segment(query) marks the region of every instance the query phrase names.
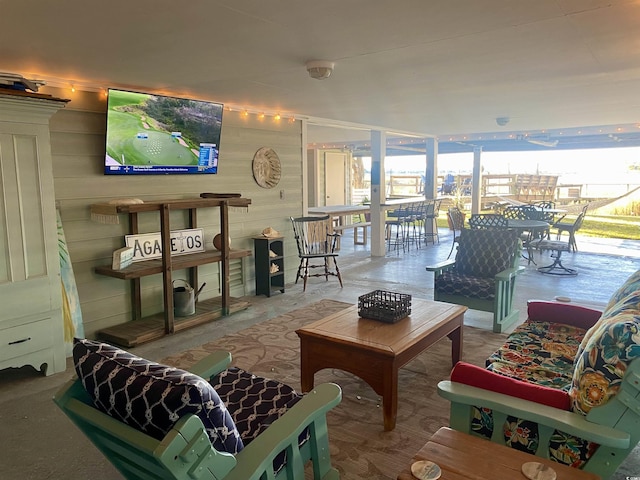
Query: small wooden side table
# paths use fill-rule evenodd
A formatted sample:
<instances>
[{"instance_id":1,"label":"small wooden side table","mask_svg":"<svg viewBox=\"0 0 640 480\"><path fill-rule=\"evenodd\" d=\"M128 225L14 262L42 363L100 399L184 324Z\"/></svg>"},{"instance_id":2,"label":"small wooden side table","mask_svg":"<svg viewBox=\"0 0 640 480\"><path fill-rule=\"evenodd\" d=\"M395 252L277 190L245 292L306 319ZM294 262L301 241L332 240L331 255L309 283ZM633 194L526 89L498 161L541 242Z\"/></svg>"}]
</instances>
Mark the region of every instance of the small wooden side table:
<instances>
[{"instance_id":1,"label":"small wooden side table","mask_svg":"<svg viewBox=\"0 0 640 480\"><path fill-rule=\"evenodd\" d=\"M463 479L490 480L527 480L520 469L525 462L539 462L552 468L557 474L557 480L597 480L601 478L597 475L564 465L479 438L444 427L438 430L413 458L410 464L398 475L397 480L416 480L411 471L411 464L416 461L427 460L438 464L442 471L441 480L459 480Z\"/></svg>"}]
</instances>

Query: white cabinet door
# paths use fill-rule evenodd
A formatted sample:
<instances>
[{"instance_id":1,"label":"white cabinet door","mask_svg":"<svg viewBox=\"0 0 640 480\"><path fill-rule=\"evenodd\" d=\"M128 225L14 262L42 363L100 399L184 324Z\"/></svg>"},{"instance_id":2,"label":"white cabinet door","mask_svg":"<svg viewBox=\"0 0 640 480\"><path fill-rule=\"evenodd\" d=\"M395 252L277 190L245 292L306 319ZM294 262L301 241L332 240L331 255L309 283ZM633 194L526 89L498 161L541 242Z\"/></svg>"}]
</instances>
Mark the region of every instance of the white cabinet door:
<instances>
[{"instance_id":1,"label":"white cabinet door","mask_svg":"<svg viewBox=\"0 0 640 480\"><path fill-rule=\"evenodd\" d=\"M0 314L0 368L20 366L30 364L39 369L46 363L46 375L65 370L65 359L61 303L61 290L52 166L49 138L48 118L55 111L47 106L45 115L40 111L38 102L34 105L22 99L26 109L22 111L14 99L10 99L8 107L0 96L0 108L3 112L0 118L0 296L2 303Z\"/></svg>"}]
</instances>

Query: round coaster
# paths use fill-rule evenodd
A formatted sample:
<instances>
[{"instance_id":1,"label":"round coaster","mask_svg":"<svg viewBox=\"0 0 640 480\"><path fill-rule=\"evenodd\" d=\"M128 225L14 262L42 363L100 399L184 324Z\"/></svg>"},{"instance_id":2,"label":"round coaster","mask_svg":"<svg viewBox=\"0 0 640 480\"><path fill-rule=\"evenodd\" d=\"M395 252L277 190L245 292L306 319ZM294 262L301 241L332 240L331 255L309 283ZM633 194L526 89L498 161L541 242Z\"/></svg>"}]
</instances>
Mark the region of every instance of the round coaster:
<instances>
[{"instance_id":1,"label":"round coaster","mask_svg":"<svg viewBox=\"0 0 640 480\"><path fill-rule=\"evenodd\" d=\"M440 478L442 472L439 466L431 461L417 461L412 464L411 469L413 476L421 480L435 480Z\"/></svg>"},{"instance_id":2,"label":"round coaster","mask_svg":"<svg viewBox=\"0 0 640 480\"><path fill-rule=\"evenodd\" d=\"M531 480L556 480L556 472L550 467L541 463L537 462L527 462L522 465L521 469L525 477Z\"/></svg>"},{"instance_id":3,"label":"round coaster","mask_svg":"<svg viewBox=\"0 0 640 480\"><path fill-rule=\"evenodd\" d=\"M567 303L571 302L571 298L570 297L562 296L557 296L556 295L555 300L559 302L563 302Z\"/></svg>"}]
</instances>

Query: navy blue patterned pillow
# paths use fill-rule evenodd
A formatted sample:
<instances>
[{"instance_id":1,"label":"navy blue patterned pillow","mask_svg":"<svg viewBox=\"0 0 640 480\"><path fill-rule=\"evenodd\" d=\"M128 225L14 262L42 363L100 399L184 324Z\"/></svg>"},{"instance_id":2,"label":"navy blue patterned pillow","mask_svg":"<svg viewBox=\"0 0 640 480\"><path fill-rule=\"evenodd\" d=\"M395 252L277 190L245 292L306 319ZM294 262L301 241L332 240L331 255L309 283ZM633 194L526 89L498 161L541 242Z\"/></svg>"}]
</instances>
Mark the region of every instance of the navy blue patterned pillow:
<instances>
[{"instance_id":1,"label":"navy blue patterned pillow","mask_svg":"<svg viewBox=\"0 0 640 480\"><path fill-rule=\"evenodd\" d=\"M266 378L257 376L237 367L231 367L216 375L211 378L211 383L226 405L246 445L256 438L274 422L303 397L291 387L280 382Z\"/></svg>"},{"instance_id":2,"label":"navy blue patterned pillow","mask_svg":"<svg viewBox=\"0 0 640 480\"><path fill-rule=\"evenodd\" d=\"M244 445L233 421L223 402L210 384L202 378L183 370L151 362L108 344L84 339L74 339L73 355L76 372L97 408L109 415L158 439L162 439L179 419L186 414L194 414L200 418L214 447L218 450L234 454L242 450Z\"/></svg>"}]
</instances>

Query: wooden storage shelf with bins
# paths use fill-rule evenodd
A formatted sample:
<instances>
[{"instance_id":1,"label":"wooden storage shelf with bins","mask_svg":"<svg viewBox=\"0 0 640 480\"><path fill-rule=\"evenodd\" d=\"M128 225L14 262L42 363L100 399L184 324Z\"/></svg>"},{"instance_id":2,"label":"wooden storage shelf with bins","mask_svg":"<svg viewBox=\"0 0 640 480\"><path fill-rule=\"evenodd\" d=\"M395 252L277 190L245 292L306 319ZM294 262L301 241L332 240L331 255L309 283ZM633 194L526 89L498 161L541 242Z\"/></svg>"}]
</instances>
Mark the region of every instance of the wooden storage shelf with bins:
<instances>
[{"instance_id":1,"label":"wooden storage shelf with bins","mask_svg":"<svg viewBox=\"0 0 640 480\"><path fill-rule=\"evenodd\" d=\"M229 261L252 255L250 250L230 249L228 240L222 242L220 251L208 251L176 256L171 256L170 239L170 210L189 210L189 228L197 228L197 217L196 210L200 208L219 208L221 234L224 239L229 239L228 215L230 207L248 207L251 203L250 199L233 197L231 198L198 198L150 201L140 204L114 206L116 214L129 214L129 234L138 234L138 214L144 212L159 212L162 247L162 257L138 262L120 270L114 270L110 265L96 267L96 273L107 276L132 281L132 321L100 330L98 334L102 339L127 347L132 347L190 327L196 326L247 308L249 303L229 297ZM198 265L221 263L221 297L197 302L195 314L180 318L174 315L172 270L191 269L190 274L191 286L198 287L197 270ZM155 274L163 274L164 311L157 314L142 318L140 282L140 278ZM104 205L98 205L97 211L104 212Z\"/></svg>"}]
</instances>

